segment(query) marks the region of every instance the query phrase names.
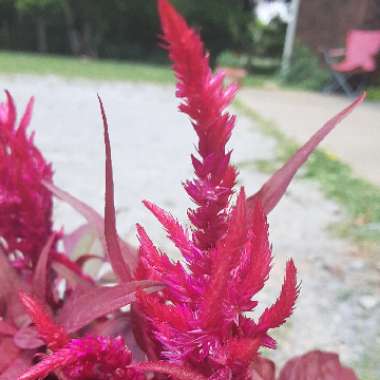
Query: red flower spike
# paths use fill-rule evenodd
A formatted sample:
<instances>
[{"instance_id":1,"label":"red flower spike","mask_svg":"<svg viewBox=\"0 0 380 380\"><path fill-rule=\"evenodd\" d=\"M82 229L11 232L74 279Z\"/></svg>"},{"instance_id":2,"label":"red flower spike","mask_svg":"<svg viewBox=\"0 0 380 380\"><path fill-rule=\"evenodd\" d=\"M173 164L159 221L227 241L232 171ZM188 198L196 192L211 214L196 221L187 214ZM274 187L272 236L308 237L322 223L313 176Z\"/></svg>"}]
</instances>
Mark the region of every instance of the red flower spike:
<instances>
[{"instance_id":1,"label":"red flower spike","mask_svg":"<svg viewBox=\"0 0 380 380\"><path fill-rule=\"evenodd\" d=\"M64 346L68 341L68 337L63 328L57 325L49 315L43 306L36 300L24 292L20 292L19 295L21 301L28 313L36 327L40 337L45 341L49 348L56 349Z\"/></svg>"},{"instance_id":2,"label":"red flower spike","mask_svg":"<svg viewBox=\"0 0 380 380\"><path fill-rule=\"evenodd\" d=\"M189 216L195 228L194 241L199 248L207 250L215 247L216 243L225 232L227 227L226 210L236 178L236 171L229 163L230 153L226 151L226 144L229 140L236 118L223 110L230 104L237 88L233 86L223 89L223 73L213 75L209 67L208 58L199 35L189 28L185 21L166 0L160 0L158 4L163 30L163 38L169 51L169 56L173 63L173 67L178 81L177 86L177 97L182 98L183 102L180 106L181 111L188 114L199 139L198 150L201 159L191 157L197 178L190 182L185 183L185 189L199 207L189 212Z\"/></svg>"},{"instance_id":3,"label":"red flower spike","mask_svg":"<svg viewBox=\"0 0 380 380\"><path fill-rule=\"evenodd\" d=\"M18 378L18 380L35 380L40 379L55 371L59 370L65 378L72 380L143 380L145 377L129 367L131 363L132 357L131 353L125 345L122 338L112 338L97 336L99 337L87 337L80 339L73 339L62 348L51 355L45 356L42 361L33 367L27 372Z\"/></svg>"},{"instance_id":4,"label":"red flower spike","mask_svg":"<svg viewBox=\"0 0 380 380\"><path fill-rule=\"evenodd\" d=\"M233 263L238 261L240 251L247 238L247 233L246 226L247 222L246 217L246 201L243 187L238 197L235 208L232 211L226 235L217 246L217 254L214 261L210 280L205 293L201 309L202 311L203 327L206 328L217 325L223 317L223 300L226 294L229 284L230 273L233 267Z\"/></svg>"},{"instance_id":5,"label":"red flower spike","mask_svg":"<svg viewBox=\"0 0 380 380\"><path fill-rule=\"evenodd\" d=\"M256 356L261 345L261 342L259 338L254 339L244 338L236 339L230 341L227 346L226 350L227 354L227 361L231 364L241 364L245 366L251 364Z\"/></svg>"},{"instance_id":6,"label":"red flower spike","mask_svg":"<svg viewBox=\"0 0 380 380\"><path fill-rule=\"evenodd\" d=\"M33 143L33 136L27 136L26 130L31 118L33 103L33 97L29 102L19 125L16 127L16 110L11 94L6 91L6 103L0 103L0 176L2 180L0 184L0 237L4 239L7 244L3 247L8 255L17 251L22 253L23 257L19 262L18 266L25 267L35 265L46 241L47 236L52 233L52 196L42 185L43 180L51 181L52 177L51 165L47 163L41 153Z\"/></svg>"},{"instance_id":7,"label":"red flower spike","mask_svg":"<svg viewBox=\"0 0 380 380\"><path fill-rule=\"evenodd\" d=\"M179 249L182 254L190 263L194 261L199 258L201 253L189 238L187 233L185 230L173 216L165 211L159 207L148 201L143 201L144 205L150 210L159 221L168 233L168 237L175 245Z\"/></svg>"}]
</instances>

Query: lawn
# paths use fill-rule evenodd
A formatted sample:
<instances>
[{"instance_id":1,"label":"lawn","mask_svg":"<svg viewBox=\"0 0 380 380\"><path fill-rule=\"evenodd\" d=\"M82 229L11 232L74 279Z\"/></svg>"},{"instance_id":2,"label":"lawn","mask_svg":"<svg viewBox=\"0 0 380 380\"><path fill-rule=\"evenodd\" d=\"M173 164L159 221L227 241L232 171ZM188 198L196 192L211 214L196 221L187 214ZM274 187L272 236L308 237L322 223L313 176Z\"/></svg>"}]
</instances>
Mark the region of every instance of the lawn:
<instances>
[{"instance_id":1,"label":"lawn","mask_svg":"<svg viewBox=\"0 0 380 380\"><path fill-rule=\"evenodd\" d=\"M139 81L165 83L169 83L173 81L173 76L169 67L142 63L132 63L123 61L109 60L96 60L84 58L78 58L50 55L43 55L27 53L19 53L0 51L0 74L27 74L44 75L53 74L71 78L78 77L92 79Z\"/></svg>"}]
</instances>

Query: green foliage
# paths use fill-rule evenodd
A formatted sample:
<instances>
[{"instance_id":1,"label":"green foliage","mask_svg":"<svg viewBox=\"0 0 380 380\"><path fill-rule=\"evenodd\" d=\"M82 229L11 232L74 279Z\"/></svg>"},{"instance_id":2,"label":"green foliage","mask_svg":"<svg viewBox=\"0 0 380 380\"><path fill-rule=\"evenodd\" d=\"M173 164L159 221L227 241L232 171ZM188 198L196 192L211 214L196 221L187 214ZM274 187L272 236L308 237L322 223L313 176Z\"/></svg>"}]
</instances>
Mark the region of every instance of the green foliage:
<instances>
[{"instance_id":1,"label":"green foliage","mask_svg":"<svg viewBox=\"0 0 380 380\"><path fill-rule=\"evenodd\" d=\"M55 9L59 8L62 4L62 0L16 0L15 3L16 9L22 12L48 12Z\"/></svg>"},{"instance_id":2,"label":"green foliage","mask_svg":"<svg viewBox=\"0 0 380 380\"><path fill-rule=\"evenodd\" d=\"M380 101L380 87L372 87L368 88L368 95L367 99L369 100L376 101Z\"/></svg>"},{"instance_id":3,"label":"green foliage","mask_svg":"<svg viewBox=\"0 0 380 380\"><path fill-rule=\"evenodd\" d=\"M288 72L280 78L284 83L310 90L321 90L328 81L330 77L329 72L321 66L317 56L308 48L298 43L295 47L291 63Z\"/></svg>"},{"instance_id":4,"label":"green foliage","mask_svg":"<svg viewBox=\"0 0 380 380\"><path fill-rule=\"evenodd\" d=\"M5 40L3 46L17 50L36 50L35 24L37 15L40 22L46 25L46 36L47 44L50 53L70 53L91 56L152 60L156 61L163 61L164 54L157 45L160 29L154 0L39 0L0 0L0 24L6 27L0 29L2 34L0 38ZM240 50L248 49L250 43L249 24L253 18L253 13L248 0L214 0L200 1L174 0L173 2L189 21L193 25L199 28L208 48L215 58L222 50L232 48ZM3 11L2 3L7 3L6 11Z\"/></svg>"},{"instance_id":5,"label":"green foliage","mask_svg":"<svg viewBox=\"0 0 380 380\"><path fill-rule=\"evenodd\" d=\"M254 45L254 50L255 56L266 57L275 57L279 58L282 54L284 41L286 32L286 25L281 19L276 17L268 24L264 24L258 20L251 24L250 31Z\"/></svg>"}]
</instances>

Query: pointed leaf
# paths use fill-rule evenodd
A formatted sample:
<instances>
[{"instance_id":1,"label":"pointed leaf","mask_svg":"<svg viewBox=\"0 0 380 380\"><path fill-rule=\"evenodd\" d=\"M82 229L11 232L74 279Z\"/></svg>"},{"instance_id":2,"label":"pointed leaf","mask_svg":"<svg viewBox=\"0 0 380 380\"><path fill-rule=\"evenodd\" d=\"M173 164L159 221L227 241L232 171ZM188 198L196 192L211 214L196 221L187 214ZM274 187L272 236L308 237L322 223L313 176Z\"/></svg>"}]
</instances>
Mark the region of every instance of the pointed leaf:
<instances>
[{"instance_id":1,"label":"pointed leaf","mask_svg":"<svg viewBox=\"0 0 380 380\"><path fill-rule=\"evenodd\" d=\"M82 225L69 234L63 236L64 251L66 255L72 258L76 258L84 254L91 252L92 247L97 237L96 230L95 232L94 227L87 223Z\"/></svg>"},{"instance_id":2,"label":"pointed leaf","mask_svg":"<svg viewBox=\"0 0 380 380\"><path fill-rule=\"evenodd\" d=\"M62 200L68 204L85 218L90 225L94 227L104 248L105 252L107 252L105 239L104 232L104 221L102 217L98 212L88 205L78 199L67 192L61 189L52 183L47 181L42 181L43 185L48 189L58 198ZM137 261L137 254L134 248L121 239L119 237L121 249L124 257L128 261L131 268L135 268Z\"/></svg>"},{"instance_id":3,"label":"pointed leaf","mask_svg":"<svg viewBox=\"0 0 380 380\"><path fill-rule=\"evenodd\" d=\"M257 193L247 199L249 208L252 208L255 200L259 198L266 214L267 214L275 207L282 197L292 179L300 167L302 166L318 145L334 128L338 124L353 111L353 109L364 101L366 94L364 93L356 99L353 103L331 119L306 142L281 168L273 174L269 180L265 183Z\"/></svg>"},{"instance_id":4,"label":"pointed leaf","mask_svg":"<svg viewBox=\"0 0 380 380\"><path fill-rule=\"evenodd\" d=\"M8 368L12 363L19 355L20 351L16 346L13 341L13 337L2 337L0 340L0 374Z\"/></svg>"},{"instance_id":5,"label":"pointed leaf","mask_svg":"<svg viewBox=\"0 0 380 380\"><path fill-rule=\"evenodd\" d=\"M337 354L333 353L318 351L312 351L301 356L292 359L286 363L279 376L279 380L301 380L305 379L310 380L358 380L358 379L353 370L345 367L341 364Z\"/></svg>"},{"instance_id":6,"label":"pointed leaf","mask_svg":"<svg viewBox=\"0 0 380 380\"><path fill-rule=\"evenodd\" d=\"M10 294L15 292L21 286L21 282L17 274L10 264L6 255L0 244L0 300L7 297Z\"/></svg>"},{"instance_id":7,"label":"pointed leaf","mask_svg":"<svg viewBox=\"0 0 380 380\"><path fill-rule=\"evenodd\" d=\"M53 270L60 276L66 280L68 284L68 288L72 290L72 289L76 289L87 290L92 288L95 286L95 282L87 276L80 273L65 261L57 260L55 259L52 265Z\"/></svg>"},{"instance_id":8,"label":"pointed leaf","mask_svg":"<svg viewBox=\"0 0 380 380\"><path fill-rule=\"evenodd\" d=\"M252 372L250 380L275 380L275 365L272 361L265 358L259 357L257 357L252 364Z\"/></svg>"},{"instance_id":9,"label":"pointed leaf","mask_svg":"<svg viewBox=\"0 0 380 380\"><path fill-rule=\"evenodd\" d=\"M32 362L34 354L34 353L35 352L31 351L26 352L24 351L23 353L19 354L19 356L9 365L5 371L1 372L0 376L0 380L13 380L18 379L20 375L21 375L28 369L32 366Z\"/></svg>"},{"instance_id":10,"label":"pointed leaf","mask_svg":"<svg viewBox=\"0 0 380 380\"><path fill-rule=\"evenodd\" d=\"M56 234L54 232L49 238L43 248L38 260L35 270L33 278L33 292L40 300L44 301L46 298L48 267L47 266L50 252L53 244L56 238Z\"/></svg>"},{"instance_id":11,"label":"pointed leaf","mask_svg":"<svg viewBox=\"0 0 380 380\"><path fill-rule=\"evenodd\" d=\"M39 337L39 334L35 328L31 326L24 326L17 331L14 336L14 341L17 346L18 347L24 349L30 350L31 349L36 349L45 345L44 341Z\"/></svg>"},{"instance_id":12,"label":"pointed leaf","mask_svg":"<svg viewBox=\"0 0 380 380\"><path fill-rule=\"evenodd\" d=\"M135 301L137 289L143 289L149 293L157 291L163 288L157 282L149 281L136 281L109 287L102 287L93 289L74 297L66 302L64 306L58 314L57 321L64 326L68 333L72 333L82 328L96 319Z\"/></svg>"},{"instance_id":13,"label":"pointed leaf","mask_svg":"<svg viewBox=\"0 0 380 380\"><path fill-rule=\"evenodd\" d=\"M115 273L121 281L126 282L131 281L131 275L130 270L122 254L116 228L116 221L114 201L114 192L113 175L111 151L111 147L108 129L108 123L103 104L99 94L98 97L103 122L104 132L105 156L106 156L105 165L105 175L106 179L105 194L105 207L104 230L105 237L108 256L112 267Z\"/></svg>"},{"instance_id":14,"label":"pointed leaf","mask_svg":"<svg viewBox=\"0 0 380 380\"><path fill-rule=\"evenodd\" d=\"M2 319L0 319L0 335L14 335L17 330L15 327Z\"/></svg>"}]
</instances>

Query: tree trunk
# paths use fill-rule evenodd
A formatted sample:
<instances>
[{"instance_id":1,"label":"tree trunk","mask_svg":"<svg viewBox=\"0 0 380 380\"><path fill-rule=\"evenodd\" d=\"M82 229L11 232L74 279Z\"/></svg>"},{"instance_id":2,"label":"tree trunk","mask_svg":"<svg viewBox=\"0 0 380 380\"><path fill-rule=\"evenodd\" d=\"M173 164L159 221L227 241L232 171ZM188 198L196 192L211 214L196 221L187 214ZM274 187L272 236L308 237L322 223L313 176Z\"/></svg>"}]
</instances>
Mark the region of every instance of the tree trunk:
<instances>
[{"instance_id":1,"label":"tree trunk","mask_svg":"<svg viewBox=\"0 0 380 380\"><path fill-rule=\"evenodd\" d=\"M63 0L63 9L65 17L66 25L67 36L70 49L70 50L73 55L80 55L81 51L81 45L77 29L76 31L73 13L70 5L67 0Z\"/></svg>"},{"instance_id":2,"label":"tree trunk","mask_svg":"<svg viewBox=\"0 0 380 380\"><path fill-rule=\"evenodd\" d=\"M46 24L45 19L41 16L37 16L36 19L36 24L37 44L37 51L40 53L46 53L48 49L47 41Z\"/></svg>"}]
</instances>

